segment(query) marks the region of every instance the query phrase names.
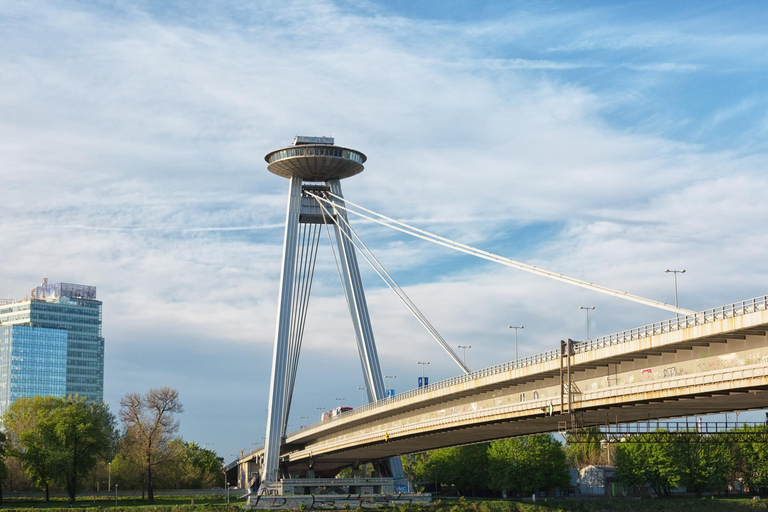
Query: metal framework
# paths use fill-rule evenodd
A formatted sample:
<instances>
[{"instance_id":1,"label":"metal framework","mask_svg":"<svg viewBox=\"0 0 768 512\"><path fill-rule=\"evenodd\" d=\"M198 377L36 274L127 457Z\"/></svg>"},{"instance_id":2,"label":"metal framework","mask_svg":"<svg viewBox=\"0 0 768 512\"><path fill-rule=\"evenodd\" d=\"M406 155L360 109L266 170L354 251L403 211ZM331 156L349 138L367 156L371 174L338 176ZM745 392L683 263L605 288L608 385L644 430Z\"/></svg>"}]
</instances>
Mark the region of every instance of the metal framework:
<instances>
[{"instance_id":1,"label":"metal framework","mask_svg":"<svg viewBox=\"0 0 768 512\"><path fill-rule=\"evenodd\" d=\"M653 421L628 424L609 425L601 424L582 425L580 428L562 431L569 443L593 443L597 442L620 443L673 443L684 444L688 443L709 444L754 443L768 444L768 425L757 423L700 422L664 422Z\"/></svg>"},{"instance_id":2,"label":"metal framework","mask_svg":"<svg viewBox=\"0 0 768 512\"><path fill-rule=\"evenodd\" d=\"M280 449L285 437L297 371L322 226L333 222L336 242L334 254L342 286L352 321L369 403L384 399L386 393L355 249L355 244L347 217L340 179L361 173L366 157L360 152L335 146L330 138L297 137L293 146L272 152L265 157L270 172L289 179L289 189L285 227L275 340L273 352L264 454L259 494L271 494L276 491L281 474L280 461ZM376 463L380 470L397 479L404 477L399 457ZM310 196L314 191L332 196L332 212L318 206Z\"/></svg>"}]
</instances>

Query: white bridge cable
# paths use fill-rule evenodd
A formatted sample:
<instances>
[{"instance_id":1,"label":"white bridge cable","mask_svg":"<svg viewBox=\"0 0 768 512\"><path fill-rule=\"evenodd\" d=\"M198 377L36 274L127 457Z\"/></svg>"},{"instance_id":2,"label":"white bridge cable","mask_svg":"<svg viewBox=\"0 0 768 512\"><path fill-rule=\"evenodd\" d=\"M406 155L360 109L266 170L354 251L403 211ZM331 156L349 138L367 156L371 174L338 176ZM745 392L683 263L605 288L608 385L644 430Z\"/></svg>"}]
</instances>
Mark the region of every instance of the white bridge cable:
<instances>
[{"instance_id":1,"label":"white bridge cable","mask_svg":"<svg viewBox=\"0 0 768 512\"><path fill-rule=\"evenodd\" d=\"M328 225L328 221L326 219L326 214L328 213L330 220L335 223L332 215L323 208L323 224L325 225L330 247L332 252L340 283L348 310L351 311L351 305L349 297L347 293L347 288L345 285L344 279L339 260L340 255L338 257L333 243ZM357 344L359 356L361 358L361 362L364 361L365 357L361 350L360 343Z\"/></svg>"},{"instance_id":2,"label":"white bridge cable","mask_svg":"<svg viewBox=\"0 0 768 512\"><path fill-rule=\"evenodd\" d=\"M653 307L685 315L695 314L692 310L677 307L670 304L642 297L606 287L520 262L460 243L409 225L370 210L345 199L346 206L337 205L348 212L390 228L424 240L490 261L538 275L609 295ZM333 204L332 200L318 196L312 192L308 192L309 195L327 203ZM349 204L368 214L349 208ZM333 197L338 197L331 193L327 193Z\"/></svg>"},{"instance_id":3,"label":"white bridge cable","mask_svg":"<svg viewBox=\"0 0 768 512\"><path fill-rule=\"evenodd\" d=\"M361 255L379 276L404 304L430 334L442 347L465 374L471 373L469 369L466 365L451 348L450 346L391 276L384 267L351 226L341 215L336 215L335 219L331 216L332 221L337 224L340 219L363 247L364 252L355 241L341 229L337 231L343 233ZM324 205L318 201L318 205L323 209L324 213L328 213Z\"/></svg>"},{"instance_id":4,"label":"white bridge cable","mask_svg":"<svg viewBox=\"0 0 768 512\"><path fill-rule=\"evenodd\" d=\"M320 227L312 226L304 224L300 237L300 249L295 263L297 271L294 285L289 342L289 354L287 360L287 366L285 392L285 404L282 429L284 436L287 425L298 366L300 351L303 338L307 312L320 237Z\"/></svg>"}]
</instances>

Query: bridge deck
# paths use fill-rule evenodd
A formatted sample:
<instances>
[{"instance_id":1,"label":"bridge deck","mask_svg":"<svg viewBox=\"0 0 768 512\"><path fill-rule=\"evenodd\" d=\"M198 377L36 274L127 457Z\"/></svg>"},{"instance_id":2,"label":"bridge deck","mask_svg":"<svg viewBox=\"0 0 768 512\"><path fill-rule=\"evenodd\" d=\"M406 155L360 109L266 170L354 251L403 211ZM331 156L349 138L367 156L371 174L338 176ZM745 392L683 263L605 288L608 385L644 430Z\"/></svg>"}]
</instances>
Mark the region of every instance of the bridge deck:
<instances>
[{"instance_id":1,"label":"bridge deck","mask_svg":"<svg viewBox=\"0 0 768 512\"><path fill-rule=\"evenodd\" d=\"M768 407L768 313L766 297L731 305L577 344L571 360L573 408L587 422L624 422ZM558 423L567 418L567 385L565 399L561 404L561 350L554 350L444 381L360 408L331 421L316 423L289 435L282 451L284 460L301 474L311 463L317 474L331 474L339 468L354 463L437 448L558 430ZM258 470L261 449L240 459L241 478ZM551 406L554 415L546 414Z\"/></svg>"}]
</instances>

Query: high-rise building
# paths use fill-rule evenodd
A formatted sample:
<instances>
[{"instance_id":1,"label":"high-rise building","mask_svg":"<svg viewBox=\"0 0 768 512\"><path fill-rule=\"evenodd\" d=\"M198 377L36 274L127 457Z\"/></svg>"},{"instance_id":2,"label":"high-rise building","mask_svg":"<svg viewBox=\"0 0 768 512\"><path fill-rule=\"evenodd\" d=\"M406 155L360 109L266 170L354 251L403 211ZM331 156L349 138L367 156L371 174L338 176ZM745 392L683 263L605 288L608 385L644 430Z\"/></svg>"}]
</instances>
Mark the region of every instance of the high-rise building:
<instances>
[{"instance_id":1,"label":"high-rise building","mask_svg":"<svg viewBox=\"0 0 768 512\"><path fill-rule=\"evenodd\" d=\"M66 283L49 284L46 277L41 285L32 290L29 298L19 301L0 301L0 414L4 413L8 406L20 397L79 395L93 401L103 401L104 340L101 331L102 315L102 303L96 299L96 287Z\"/></svg>"}]
</instances>

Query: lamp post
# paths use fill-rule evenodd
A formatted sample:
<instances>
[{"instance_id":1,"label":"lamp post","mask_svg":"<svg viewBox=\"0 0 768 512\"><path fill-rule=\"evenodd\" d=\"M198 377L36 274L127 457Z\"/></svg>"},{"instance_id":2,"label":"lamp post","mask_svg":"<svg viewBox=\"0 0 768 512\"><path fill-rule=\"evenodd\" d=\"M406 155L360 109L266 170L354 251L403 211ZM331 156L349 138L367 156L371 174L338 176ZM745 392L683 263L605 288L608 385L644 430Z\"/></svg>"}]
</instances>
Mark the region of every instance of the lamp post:
<instances>
[{"instance_id":1,"label":"lamp post","mask_svg":"<svg viewBox=\"0 0 768 512\"><path fill-rule=\"evenodd\" d=\"M357 389L361 391L361 408L364 404L365 405L364 399L364 395L365 391L369 388L365 387L358 387Z\"/></svg>"},{"instance_id":2,"label":"lamp post","mask_svg":"<svg viewBox=\"0 0 768 512\"><path fill-rule=\"evenodd\" d=\"M678 307L678 296L677 277L678 272L681 274L687 271L684 269L678 270L674 269L670 270L671 269L667 269L663 272L668 273L673 273L674 279L674 285L675 307ZM676 313L676 318L678 318L680 314Z\"/></svg>"},{"instance_id":3,"label":"lamp post","mask_svg":"<svg viewBox=\"0 0 768 512\"><path fill-rule=\"evenodd\" d=\"M118 499L118 484L116 484L115 487L115 507L117 507Z\"/></svg>"},{"instance_id":4,"label":"lamp post","mask_svg":"<svg viewBox=\"0 0 768 512\"><path fill-rule=\"evenodd\" d=\"M463 349L463 361L466 366L466 349L471 348L469 349L473 348L469 345L466 346L462 345L457 345L457 348Z\"/></svg>"},{"instance_id":5,"label":"lamp post","mask_svg":"<svg viewBox=\"0 0 768 512\"><path fill-rule=\"evenodd\" d=\"M111 489L111 462L109 462L108 465L108 493Z\"/></svg>"},{"instance_id":6,"label":"lamp post","mask_svg":"<svg viewBox=\"0 0 768 512\"><path fill-rule=\"evenodd\" d=\"M300 416L300 420L307 420L308 418L308 416ZM304 428L306 425L306 421L302 422L301 421L299 422L303 424L299 427L302 428Z\"/></svg>"},{"instance_id":7,"label":"lamp post","mask_svg":"<svg viewBox=\"0 0 768 512\"><path fill-rule=\"evenodd\" d=\"M524 329L524 326L511 326L511 325L507 327L510 329L515 329L515 360L519 359L518 358L518 330L520 329Z\"/></svg>"},{"instance_id":8,"label":"lamp post","mask_svg":"<svg viewBox=\"0 0 768 512\"><path fill-rule=\"evenodd\" d=\"M334 400L338 402L337 408L341 406L341 402L345 400L345 398L343 397L339 398L334 398Z\"/></svg>"},{"instance_id":9,"label":"lamp post","mask_svg":"<svg viewBox=\"0 0 768 512\"><path fill-rule=\"evenodd\" d=\"M417 362L417 364L421 365L422 369L422 387L425 383L425 366L430 364L430 362L428 361L426 362Z\"/></svg>"},{"instance_id":10,"label":"lamp post","mask_svg":"<svg viewBox=\"0 0 768 512\"><path fill-rule=\"evenodd\" d=\"M584 310L586 314L586 338L587 342L590 339L589 334L589 311L591 310L595 310L594 306L590 307L580 306L579 308L580 310Z\"/></svg>"},{"instance_id":11,"label":"lamp post","mask_svg":"<svg viewBox=\"0 0 768 512\"><path fill-rule=\"evenodd\" d=\"M387 384L387 396L389 397L390 390L390 386L391 384L390 379L394 379L398 376L392 375L385 375L385 377Z\"/></svg>"}]
</instances>

